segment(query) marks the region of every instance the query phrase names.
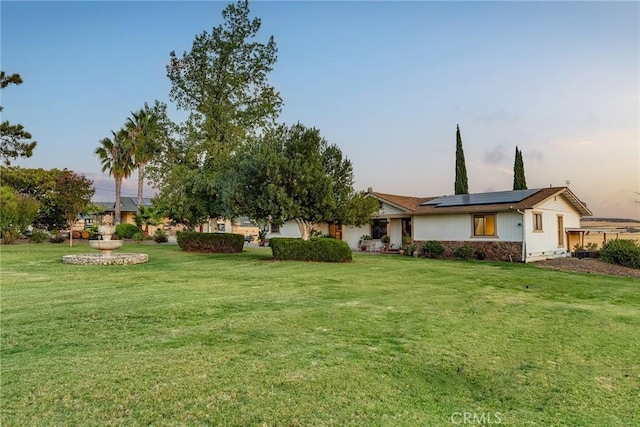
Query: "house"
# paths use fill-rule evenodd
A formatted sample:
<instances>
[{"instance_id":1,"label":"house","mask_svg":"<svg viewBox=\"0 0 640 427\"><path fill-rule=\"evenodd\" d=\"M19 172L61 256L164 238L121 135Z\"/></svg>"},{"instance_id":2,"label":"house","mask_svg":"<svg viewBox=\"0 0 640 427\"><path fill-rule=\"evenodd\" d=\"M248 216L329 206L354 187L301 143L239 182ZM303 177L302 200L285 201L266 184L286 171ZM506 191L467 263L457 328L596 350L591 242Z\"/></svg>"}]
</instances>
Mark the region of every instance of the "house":
<instances>
[{"instance_id":1,"label":"house","mask_svg":"<svg viewBox=\"0 0 640 427\"><path fill-rule=\"evenodd\" d=\"M120 206L121 218L120 223L124 223L135 224L135 215L138 211L137 197L121 197L120 202ZM169 220L165 219L162 224L155 226L149 226L148 231L151 236L159 227L170 233L181 230L181 226L174 227L169 225ZM104 209L103 214L109 214L113 216L115 213L115 202L95 202L95 205ZM152 206L152 199L148 198L142 198L142 206ZM98 217L98 221L102 220Z\"/></svg>"},{"instance_id":2,"label":"house","mask_svg":"<svg viewBox=\"0 0 640 427\"><path fill-rule=\"evenodd\" d=\"M197 231L209 233L222 232L242 234L246 236L253 236L257 238L259 228L245 217L241 217L232 221L227 219L219 218L212 218L207 221L196 228ZM121 197L121 223L126 223L135 224L135 215L138 211L137 197ZM179 225L171 226L169 219L164 218L162 225L157 227L149 226L149 234L152 235L157 228L161 227L170 234L183 230L183 226ZM109 214L114 215L115 211L115 202L96 202L95 204L104 209L104 214ZM153 201L149 198L142 198L142 205L147 206L151 206Z\"/></svg>"},{"instance_id":3,"label":"house","mask_svg":"<svg viewBox=\"0 0 640 427\"><path fill-rule=\"evenodd\" d=\"M446 254L451 255L459 246L469 246L477 252L483 252L487 259L497 259L528 262L569 256L572 243L579 238L581 217L593 215L586 206L566 187L545 188L513 191L505 191L437 197L410 197L369 191L370 197L375 197L380 203L380 210L368 225L361 227L346 227L323 225L319 226L319 231L344 240L355 250L362 235L368 235L376 241L386 234L390 236L391 244L400 246L405 235L419 245L431 240L440 241L445 248ZM284 224L275 231L271 228L269 236L301 237L294 222Z\"/></svg>"}]
</instances>

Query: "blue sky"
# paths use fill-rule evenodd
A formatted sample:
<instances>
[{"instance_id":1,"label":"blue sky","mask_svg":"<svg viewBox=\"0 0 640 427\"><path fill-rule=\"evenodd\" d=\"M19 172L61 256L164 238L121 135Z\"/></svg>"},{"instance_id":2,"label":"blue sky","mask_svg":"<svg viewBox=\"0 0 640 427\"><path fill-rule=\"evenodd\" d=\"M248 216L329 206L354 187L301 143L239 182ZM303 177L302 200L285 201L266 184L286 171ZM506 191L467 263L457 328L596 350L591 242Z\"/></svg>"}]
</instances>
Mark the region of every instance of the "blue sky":
<instances>
[{"instance_id":1,"label":"blue sky","mask_svg":"<svg viewBox=\"0 0 640 427\"><path fill-rule=\"evenodd\" d=\"M278 61L269 79L286 103L279 121L317 127L329 142L337 144L353 162L357 188L404 195L431 196L453 194L456 124L460 124L471 192L511 190L515 146L522 148L528 188L564 185L570 179L570 188L599 216L640 218L640 3L632 2L251 2L252 15L262 18L261 40L273 35L278 47ZM2 71L21 74L24 84L2 90L3 119L23 124L39 143L32 158L13 162L23 167L68 168L95 179L98 200L113 199L113 180L101 174L99 160L92 154L99 140L122 126L130 112L158 99L171 105L165 67L172 49L180 54L190 48L195 35L220 24L224 2L0 2ZM125 194L135 196L135 175L124 186ZM186 115L171 109L172 119L181 121Z\"/></svg>"}]
</instances>

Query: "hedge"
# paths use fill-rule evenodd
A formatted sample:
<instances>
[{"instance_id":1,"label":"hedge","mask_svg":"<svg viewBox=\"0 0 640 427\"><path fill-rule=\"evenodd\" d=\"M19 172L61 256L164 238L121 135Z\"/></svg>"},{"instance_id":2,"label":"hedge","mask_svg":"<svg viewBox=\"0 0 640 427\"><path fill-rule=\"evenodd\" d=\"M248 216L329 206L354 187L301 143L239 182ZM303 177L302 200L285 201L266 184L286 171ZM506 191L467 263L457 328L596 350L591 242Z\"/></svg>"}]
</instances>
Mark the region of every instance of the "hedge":
<instances>
[{"instance_id":1,"label":"hedge","mask_svg":"<svg viewBox=\"0 0 640 427\"><path fill-rule=\"evenodd\" d=\"M117 234L118 238L123 239L130 239L141 230L133 224L125 223L121 223L116 225L115 234Z\"/></svg>"},{"instance_id":2,"label":"hedge","mask_svg":"<svg viewBox=\"0 0 640 427\"><path fill-rule=\"evenodd\" d=\"M337 239L324 238L314 238L305 241L299 238L274 238L270 239L269 244L272 250L274 258L278 260L297 260L327 262L348 262L352 261L352 252L347 243Z\"/></svg>"},{"instance_id":3,"label":"hedge","mask_svg":"<svg viewBox=\"0 0 640 427\"><path fill-rule=\"evenodd\" d=\"M615 239L607 242L600 250L600 259L606 262L613 263L633 268L640 269L640 247L635 240L627 239Z\"/></svg>"},{"instance_id":4,"label":"hedge","mask_svg":"<svg viewBox=\"0 0 640 427\"><path fill-rule=\"evenodd\" d=\"M177 242L180 248L185 251L190 252L221 253L238 253L242 252L244 244L244 236L240 234L226 233L202 233L191 231L177 232Z\"/></svg>"}]
</instances>

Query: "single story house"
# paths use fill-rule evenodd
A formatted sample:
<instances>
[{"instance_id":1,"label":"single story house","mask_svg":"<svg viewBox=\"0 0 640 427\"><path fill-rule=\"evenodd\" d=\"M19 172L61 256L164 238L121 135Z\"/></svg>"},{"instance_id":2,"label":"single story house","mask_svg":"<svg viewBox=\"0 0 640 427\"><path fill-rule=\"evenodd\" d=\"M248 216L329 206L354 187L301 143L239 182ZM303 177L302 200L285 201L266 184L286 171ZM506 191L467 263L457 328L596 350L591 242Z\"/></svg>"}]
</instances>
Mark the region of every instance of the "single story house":
<instances>
[{"instance_id":1,"label":"single story house","mask_svg":"<svg viewBox=\"0 0 640 427\"><path fill-rule=\"evenodd\" d=\"M380 239L386 234L390 236L392 245L401 246L404 235L419 246L430 240L440 241L449 256L460 246L470 246L474 251L483 253L487 259L496 259L528 262L569 256L573 243L580 241L580 218L593 214L566 186L535 189L493 192L436 197L410 197L369 191L369 196L377 199L380 203L380 209L369 224L362 227L345 227L338 225L320 224L317 229L322 234L327 234L345 241L356 250L362 235L368 235L375 241ZM271 225L268 237L301 237L296 224L292 221L280 226Z\"/></svg>"}]
</instances>

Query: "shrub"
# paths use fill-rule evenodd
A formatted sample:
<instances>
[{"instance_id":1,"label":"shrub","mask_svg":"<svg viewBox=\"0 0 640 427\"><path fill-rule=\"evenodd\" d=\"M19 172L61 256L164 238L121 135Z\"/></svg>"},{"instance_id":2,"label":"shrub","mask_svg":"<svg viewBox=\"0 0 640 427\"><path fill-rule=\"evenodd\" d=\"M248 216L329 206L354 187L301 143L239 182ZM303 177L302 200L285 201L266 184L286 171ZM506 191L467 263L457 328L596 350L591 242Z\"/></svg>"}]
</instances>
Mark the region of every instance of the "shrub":
<instances>
[{"instance_id":1,"label":"shrub","mask_svg":"<svg viewBox=\"0 0 640 427\"><path fill-rule=\"evenodd\" d=\"M415 243L411 243L406 246L406 254L409 256L413 256L415 251L417 250L417 246Z\"/></svg>"},{"instance_id":2,"label":"shrub","mask_svg":"<svg viewBox=\"0 0 640 427\"><path fill-rule=\"evenodd\" d=\"M164 243L168 242L168 237L166 233L161 229L157 229L154 234L153 238L156 243Z\"/></svg>"},{"instance_id":3,"label":"shrub","mask_svg":"<svg viewBox=\"0 0 640 427\"><path fill-rule=\"evenodd\" d=\"M66 238L62 233L58 233L49 237L49 242L54 243L63 243L66 239Z\"/></svg>"},{"instance_id":4,"label":"shrub","mask_svg":"<svg viewBox=\"0 0 640 427\"><path fill-rule=\"evenodd\" d=\"M200 233L191 231L177 232L177 242L181 249L188 252L227 253L238 253L242 252L244 244L244 236L240 234L224 233Z\"/></svg>"},{"instance_id":5,"label":"shrub","mask_svg":"<svg viewBox=\"0 0 640 427\"><path fill-rule=\"evenodd\" d=\"M116 225L116 229L115 233L117 234L120 239L131 239L134 235L140 231L138 227L132 224L126 223L123 223Z\"/></svg>"},{"instance_id":6,"label":"shrub","mask_svg":"<svg viewBox=\"0 0 640 427\"><path fill-rule=\"evenodd\" d=\"M600 259L606 262L618 264L633 268L640 268L640 247L636 241L628 239L615 239L608 242L600 249Z\"/></svg>"},{"instance_id":7,"label":"shrub","mask_svg":"<svg viewBox=\"0 0 640 427\"><path fill-rule=\"evenodd\" d=\"M428 257L435 258L443 254L445 250L441 243L437 241L427 241L425 245L423 246L422 250L424 255Z\"/></svg>"},{"instance_id":8,"label":"shrub","mask_svg":"<svg viewBox=\"0 0 640 427\"><path fill-rule=\"evenodd\" d=\"M33 243L40 243L45 242L48 238L49 236L47 232L42 230L34 230L30 233L32 234L29 236L29 241Z\"/></svg>"},{"instance_id":9,"label":"shrub","mask_svg":"<svg viewBox=\"0 0 640 427\"><path fill-rule=\"evenodd\" d=\"M352 252L347 243L342 241L331 238L313 238L307 241L297 238L271 238L270 243L274 258L278 260L295 260L308 261L331 262L348 262L352 261Z\"/></svg>"},{"instance_id":10,"label":"shrub","mask_svg":"<svg viewBox=\"0 0 640 427\"><path fill-rule=\"evenodd\" d=\"M141 232L137 232L132 236L132 240L139 244L145 237L143 233Z\"/></svg>"},{"instance_id":11,"label":"shrub","mask_svg":"<svg viewBox=\"0 0 640 427\"><path fill-rule=\"evenodd\" d=\"M454 255L458 258L465 260L469 259L474 256L474 250L470 246L464 245L459 247L455 250Z\"/></svg>"}]
</instances>

